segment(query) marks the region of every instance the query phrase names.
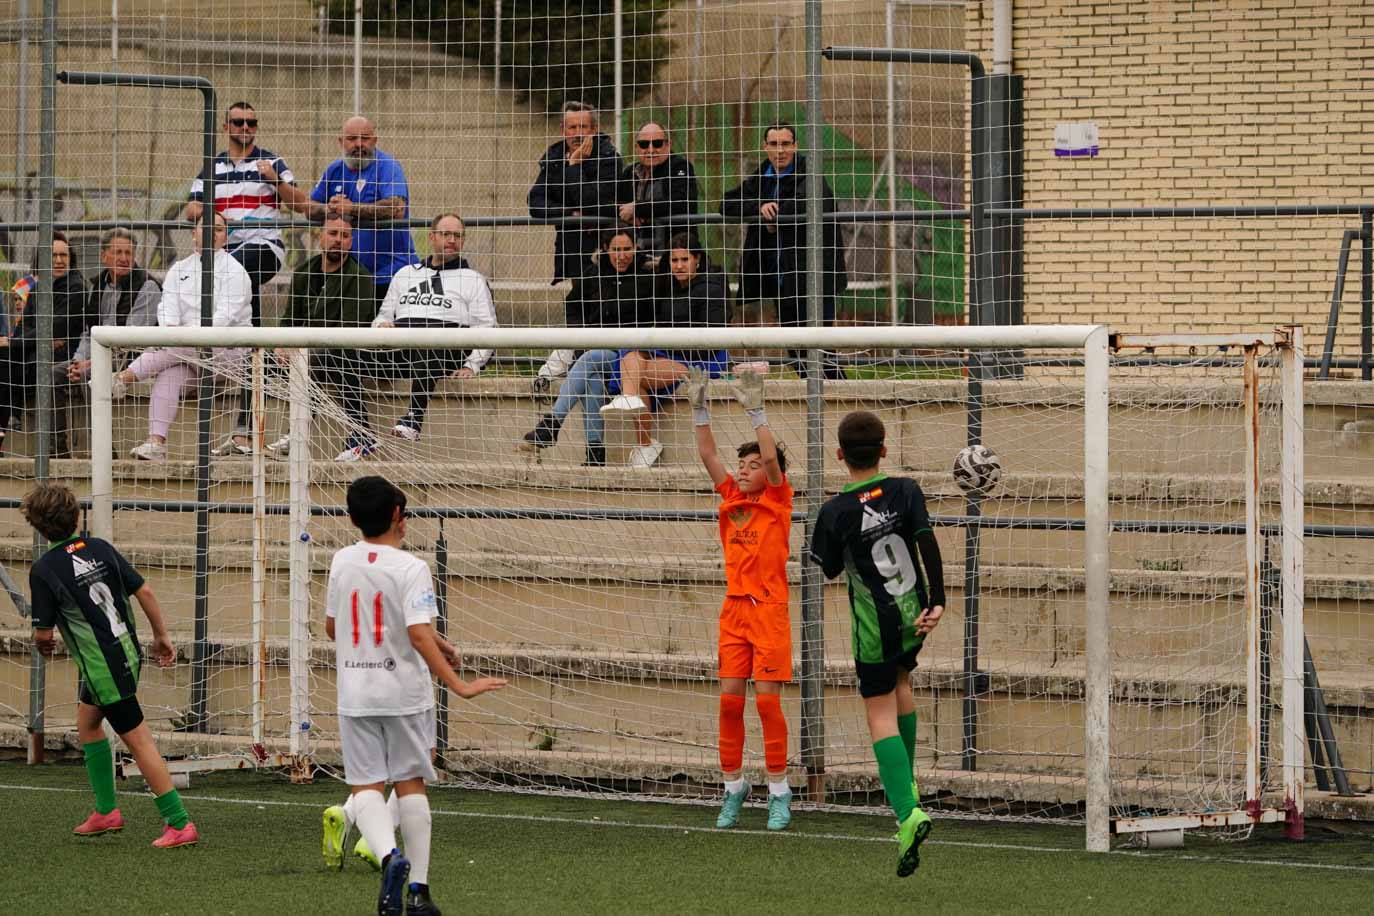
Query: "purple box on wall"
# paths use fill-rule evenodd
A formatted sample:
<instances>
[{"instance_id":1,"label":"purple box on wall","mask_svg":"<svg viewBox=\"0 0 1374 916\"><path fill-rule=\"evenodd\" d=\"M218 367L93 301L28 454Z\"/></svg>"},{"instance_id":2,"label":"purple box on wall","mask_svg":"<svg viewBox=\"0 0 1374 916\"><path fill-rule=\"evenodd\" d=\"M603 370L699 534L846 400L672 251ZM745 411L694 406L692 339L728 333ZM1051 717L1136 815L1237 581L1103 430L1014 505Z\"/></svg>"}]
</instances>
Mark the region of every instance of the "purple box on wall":
<instances>
[{"instance_id":1,"label":"purple box on wall","mask_svg":"<svg viewBox=\"0 0 1374 916\"><path fill-rule=\"evenodd\" d=\"M1096 157L1099 152L1099 135L1098 126L1093 122L1082 122L1080 123L1061 123L1056 125L1054 137L1054 153L1056 157Z\"/></svg>"}]
</instances>

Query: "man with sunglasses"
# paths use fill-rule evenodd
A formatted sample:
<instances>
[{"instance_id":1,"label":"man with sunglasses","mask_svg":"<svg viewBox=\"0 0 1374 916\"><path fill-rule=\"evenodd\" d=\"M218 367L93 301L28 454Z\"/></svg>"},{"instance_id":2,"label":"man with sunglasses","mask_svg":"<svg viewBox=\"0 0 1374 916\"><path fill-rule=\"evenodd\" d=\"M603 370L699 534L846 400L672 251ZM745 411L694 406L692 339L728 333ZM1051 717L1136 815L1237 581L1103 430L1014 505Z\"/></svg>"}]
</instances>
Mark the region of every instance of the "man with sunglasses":
<instances>
[{"instance_id":1,"label":"man with sunglasses","mask_svg":"<svg viewBox=\"0 0 1374 916\"><path fill-rule=\"evenodd\" d=\"M227 149L219 153L214 160L214 209L228 221L244 223L284 219L282 186L290 186L294 191L294 176L282 158L256 144L259 123L253 106L244 100L229 106L223 126L228 140ZM251 281L252 325L261 326L261 289L283 266L285 255L284 244L280 228L258 227L235 226L229 234L226 252L243 266ZM203 175L192 181L189 201L184 210L184 218L194 223L200 221L204 206Z\"/></svg>"},{"instance_id":2,"label":"man with sunglasses","mask_svg":"<svg viewBox=\"0 0 1374 916\"><path fill-rule=\"evenodd\" d=\"M635 227L639 250L646 267L655 268L666 251L670 235L675 231L690 231L695 237L695 227L669 223L670 218L699 212L699 190L693 167L685 157L673 153L670 134L659 124L650 120L640 128L635 141L637 162L626 169L622 180L632 188L632 199L618 207L621 221Z\"/></svg>"}]
</instances>

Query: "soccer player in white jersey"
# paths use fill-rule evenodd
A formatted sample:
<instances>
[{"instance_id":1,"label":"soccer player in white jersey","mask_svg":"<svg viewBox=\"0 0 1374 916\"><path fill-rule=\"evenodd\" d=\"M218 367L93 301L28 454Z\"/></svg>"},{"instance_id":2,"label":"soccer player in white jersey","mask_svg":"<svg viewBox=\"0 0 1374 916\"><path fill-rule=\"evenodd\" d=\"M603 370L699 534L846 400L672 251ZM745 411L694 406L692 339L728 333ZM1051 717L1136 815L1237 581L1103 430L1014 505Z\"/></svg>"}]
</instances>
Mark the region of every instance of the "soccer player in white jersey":
<instances>
[{"instance_id":1,"label":"soccer player in white jersey","mask_svg":"<svg viewBox=\"0 0 1374 916\"><path fill-rule=\"evenodd\" d=\"M401 916L403 905L410 916L439 916L427 887L432 822L424 784L436 778L430 754L435 742L435 704L432 674L460 697L471 698L506 685L504 680L482 677L469 683L459 678L440 650L432 624L437 606L429 566L402 549L406 528L406 497L400 489L379 475L356 479L347 490L348 515L363 539L336 552L332 560L327 591L326 632L335 643L339 719L346 780L353 795L357 826L373 851L385 852L377 909L379 916ZM394 825L382 794L386 783L395 784L405 856L396 848Z\"/></svg>"}]
</instances>

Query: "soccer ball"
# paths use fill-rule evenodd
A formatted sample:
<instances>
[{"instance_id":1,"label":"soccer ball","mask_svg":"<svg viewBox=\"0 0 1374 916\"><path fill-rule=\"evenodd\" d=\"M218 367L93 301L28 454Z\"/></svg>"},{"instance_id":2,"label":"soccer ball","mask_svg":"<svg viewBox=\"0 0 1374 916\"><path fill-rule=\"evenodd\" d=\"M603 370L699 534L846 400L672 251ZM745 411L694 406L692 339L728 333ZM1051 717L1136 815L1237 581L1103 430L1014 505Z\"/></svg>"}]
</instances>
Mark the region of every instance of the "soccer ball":
<instances>
[{"instance_id":1,"label":"soccer ball","mask_svg":"<svg viewBox=\"0 0 1374 916\"><path fill-rule=\"evenodd\" d=\"M986 494L992 490L1000 479L1002 467L999 457L988 447L982 444L964 447L957 455L953 467L953 476L960 489L967 493Z\"/></svg>"}]
</instances>

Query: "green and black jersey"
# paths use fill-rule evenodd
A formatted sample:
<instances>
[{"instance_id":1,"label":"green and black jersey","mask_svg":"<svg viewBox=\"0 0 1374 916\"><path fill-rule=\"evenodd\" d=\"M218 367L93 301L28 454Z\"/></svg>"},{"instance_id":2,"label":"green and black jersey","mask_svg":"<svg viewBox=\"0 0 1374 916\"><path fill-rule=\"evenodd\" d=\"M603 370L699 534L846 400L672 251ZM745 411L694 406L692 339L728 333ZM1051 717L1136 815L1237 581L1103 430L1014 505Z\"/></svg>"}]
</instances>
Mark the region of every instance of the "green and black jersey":
<instances>
[{"instance_id":1,"label":"green and black jersey","mask_svg":"<svg viewBox=\"0 0 1374 916\"><path fill-rule=\"evenodd\" d=\"M916 634L914 622L924 609L944 603L943 570L922 490L914 480L877 474L866 481L849 484L821 507L810 548L811 556L829 579L847 571L852 620L854 656L858 662L874 664L894 660L919 647L925 638ZM915 563L918 547L922 564Z\"/></svg>"},{"instance_id":2,"label":"green and black jersey","mask_svg":"<svg viewBox=\"0 0 1374 916\"><path fill-rule=\"evenodd\" d=\"M143 578L113 546L102 539L74 537L55 544L31 567L32 625L38 629L59 628L80 672L84 694L97 705L110 705L135 695L142 659L129 598L145 584Z\"/></svg>"}]
</instances>

